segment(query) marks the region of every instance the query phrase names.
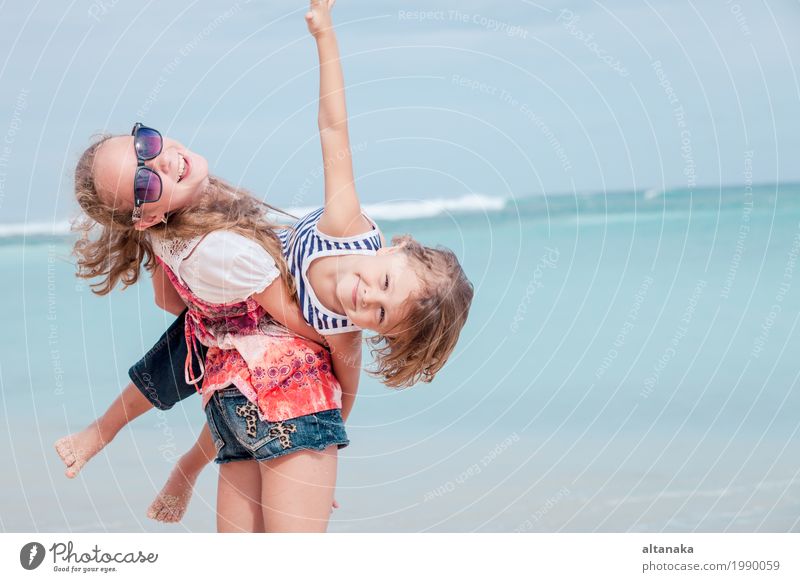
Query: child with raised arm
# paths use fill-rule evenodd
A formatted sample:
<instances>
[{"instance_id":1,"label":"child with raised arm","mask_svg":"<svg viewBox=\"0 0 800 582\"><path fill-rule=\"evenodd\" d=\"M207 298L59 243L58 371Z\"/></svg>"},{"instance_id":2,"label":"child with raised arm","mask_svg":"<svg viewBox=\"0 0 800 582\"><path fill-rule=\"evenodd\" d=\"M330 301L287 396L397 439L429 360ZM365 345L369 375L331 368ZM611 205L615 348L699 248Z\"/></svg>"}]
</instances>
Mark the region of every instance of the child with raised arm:
<instances>
[{"instance_id":1,"label":"child with raised arm","mask_svg":"<svg viewBox=\"0 0 800 582\"><path fill-rule=\"evenodd\" d=\"M362 212L354 181L347 122L343 76L330 11L333 1L313 1L306 17L308 28L316 41L320 66L319 131L324 167L324 205L279 233L284 257L296 288L296 298L305 321L327 340L332 356L333 372L341 386L341 415L346 421L356 397L361 366L362 330L376 332L369 340L377 366L373 372L389 387L406 387L420 381L430 382L451 355L468 314L474 291L452 250L425 247L408 236L396 237L387 248L377 225ZM182 517L197 475L214 452L214 441L206 426L194 447L178 462L167 484L147 513L150 517L163 521L177 521ZM145 391L141 381L146 369L174 369L186 351L181 345L161 341L139 365L126 392ZM148 388L175 394L176 387L168 382ZM62 449L69 448L69 436L59 442ZM71 455L81 467L87 461ZM182 398L188 391L178 386ZM175 374L178 384L182 375ZM174 499L184 500L176 505Z\"/></svg>"}]
</instances>

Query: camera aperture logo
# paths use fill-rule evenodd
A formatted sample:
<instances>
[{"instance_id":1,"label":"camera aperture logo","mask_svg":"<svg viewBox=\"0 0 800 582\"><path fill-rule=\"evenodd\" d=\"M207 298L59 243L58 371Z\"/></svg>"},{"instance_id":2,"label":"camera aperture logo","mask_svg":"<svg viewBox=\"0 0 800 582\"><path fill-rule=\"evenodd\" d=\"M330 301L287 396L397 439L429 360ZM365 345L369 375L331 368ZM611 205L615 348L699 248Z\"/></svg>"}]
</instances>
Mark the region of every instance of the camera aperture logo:
<instances>
[{"instance_id":1,"label":"camera aperture logo","mask_svg":"<svg viewBox=\"0 0 800 582\"><path fill-rule=\"evenodd\" d=\"M58 542L53 544L47 551L41 543L33 542L25 544L20 551L20 563L25 570L32 570L40 566L44 560L49 550L52 557L54 572L91 573L107 573L119 571L117 564L151 564L156 562L159 556L157 553L146 553L140 550L113 552L103 550L96 544L87 551L76 551L72 540L66 543Z\"/></svg>"},{"instance_id":2,"label":"camera aperture logo","mask_svg":"<svg viewBox=\"0 0 800 582\"><path fill-rule=\"evenodd\" d=\"M33 570L40 566L44 559L46 554L44 546L37 542L29 542L23 546L20 552L20 562L23 568L27 570Z\"/></svg>"}]
</instances>

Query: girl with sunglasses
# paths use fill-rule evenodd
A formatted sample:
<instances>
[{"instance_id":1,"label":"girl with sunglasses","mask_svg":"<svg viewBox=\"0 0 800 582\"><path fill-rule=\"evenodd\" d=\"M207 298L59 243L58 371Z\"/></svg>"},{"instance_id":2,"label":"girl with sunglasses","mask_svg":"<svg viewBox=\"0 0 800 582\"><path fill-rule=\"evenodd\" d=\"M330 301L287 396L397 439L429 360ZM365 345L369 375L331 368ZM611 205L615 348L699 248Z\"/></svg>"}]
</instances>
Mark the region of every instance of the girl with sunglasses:
<instances>
[{"instance_id":1,"label":"girl with sunglasses","mask_svg":"<svg viewBox=\"0 0 800 582\"><path fill-rule=\"evenodd\" d=\"M266 221L262 212L269 208L207 173L206 161L172 140L162 139L160 149L150 144L160 140L158 133L137 124L132 138L113 138L89 148L76 169L78 200L89 217L104 226L99 239L77 243L81 277L105 276L97 291L105 294L121 279L126 285L137 281L140 263L153 269L157 303L176 312L180 306L164 276L190 308L185 316L186 348L175 341L175 325L130 373L133 380L106 415L84 431L56 443L72 477L107 442L102 425L111 438L129 420L153 406L166 408L187 394L187 388L203 377L202 394L208 422L195 447L183 457L148 514L162 521L180 520L197 476L216 448L216 462L221 464L218 500L218 529L232 522L238 529L281 531L298 528L301 521L325 530L335 479L336 446L313 452L322 443L347 446L343 423L353 406L360 372L362 328L374 331L379 374L387 385L397 387L432 380L452 351L469 309L473 290L451 250L426 248L405 236L386 249L376 224L363 214L354 188L341 67L329 11L332 0L313 1L305 19L318 47L320 63L319 125L325 171L325 206L282 231ZM266 313L296 333L328 344L333 356L295 338L289 361L275 361L287 340L261 318ZM279 461L307 454L309 463L299 462L276 472ZM271 491L292 490L291 497L271 498ZM230 261L219 250L236 249ZM185 354L180 371L172 365ZM203 345L210 346L202 365ZM147 229L153 236L136 236ZM133 181L134 193L124 187Z\"/></svg>"}]
</instances>

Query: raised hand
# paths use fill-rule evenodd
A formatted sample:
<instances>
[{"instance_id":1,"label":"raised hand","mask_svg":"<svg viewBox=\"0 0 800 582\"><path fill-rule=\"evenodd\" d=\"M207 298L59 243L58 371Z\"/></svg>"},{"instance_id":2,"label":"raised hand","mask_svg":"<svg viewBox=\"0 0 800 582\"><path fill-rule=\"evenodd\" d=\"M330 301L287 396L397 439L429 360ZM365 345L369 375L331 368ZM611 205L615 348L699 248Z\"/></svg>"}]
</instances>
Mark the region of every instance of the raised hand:
<instances>
[{"instance_id":1,"label":"raised hand","mask_svg":"<svg viewBox=\"0 0 800 582\"><path fill-rule=\"evenodd\" d=\"M332 30L333 25L331 20L330 11L335 4L335 0L311 0L309 12L305 13L305 19L310 33L316 38L325 33Z\"/></svg>"}]
</instances>

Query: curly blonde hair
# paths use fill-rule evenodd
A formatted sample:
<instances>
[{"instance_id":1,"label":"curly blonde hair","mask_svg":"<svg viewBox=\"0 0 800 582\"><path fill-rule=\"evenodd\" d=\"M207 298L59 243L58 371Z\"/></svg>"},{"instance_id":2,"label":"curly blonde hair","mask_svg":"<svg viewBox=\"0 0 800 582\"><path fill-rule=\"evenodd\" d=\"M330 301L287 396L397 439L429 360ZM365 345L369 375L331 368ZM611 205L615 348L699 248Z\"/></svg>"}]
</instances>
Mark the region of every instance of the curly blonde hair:
<instances>
[{"instance_id":1,"label":"curly blonde hair","mask_svg":"<svg viewBox=\"0 0 800 582\"><path fill-rule=\"evenodd\" d=\"M422 289L410 298L404 318L406 325L400 331L389 334L380 334L368 338L377 367L371 374L381 379L385 385L396 388L407 387L419 382L431 382L450 356L466 321L474 293L473 286L467 278L454 253L445 247L432 248L424 246L407 234L392 238L393 245L400 245L422 282Z\"/></svg>"},{"instance_id":2,"label":"curly blonde hair","mask_svg":"<svg viewBox=\"0 0 800 582\"><path fill-rule=\"evenodd\" d=\"M100 194L94 179L94 164L98 149L115 135L103 134L82 153L75 170L75 196L84 214L73 223L73 229L82 235L72 249L77 258L77 276L86 279L101 279L92 285L93 293L105 295L121 282L124 288L137 283L143 266L150 272L156 267L155 255L148 234L133 227L131 208L117 208ZM216 176L209 176L209 184L201 196L191 205L169 213L168 224L159 223L146 229L151 235L172 238L191 238L217 230L231 230L256 241L273 257L291 296L295 296L295 285L283 256L281 245L276 230L284 227L267 219L267 212L290 215L255 198L246 190L236 187Z\"/></svg>"}]
</instances>

